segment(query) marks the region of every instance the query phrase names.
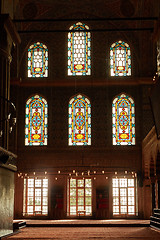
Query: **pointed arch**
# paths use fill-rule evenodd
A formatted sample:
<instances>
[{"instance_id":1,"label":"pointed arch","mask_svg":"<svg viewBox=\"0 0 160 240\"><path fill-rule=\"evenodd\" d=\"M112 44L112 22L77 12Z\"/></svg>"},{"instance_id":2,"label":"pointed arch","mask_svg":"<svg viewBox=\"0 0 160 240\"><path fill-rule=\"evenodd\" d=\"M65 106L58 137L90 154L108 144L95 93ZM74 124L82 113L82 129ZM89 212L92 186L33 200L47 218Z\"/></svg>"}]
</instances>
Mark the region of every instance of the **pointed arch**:
<instances>
[{"instance_id":1,"label":"pointed arch","mask_svg":"<svg viewBox=\"0 0 160 240\"><path fill-rule=\"evenodd\" d=\"M47 141L48 135L47 136L48 120L48 105L46 99L41 96L37 95L34 95L26 101L25 128L25 145L28 146L39 146L47 145Z\"/></svg>"},{"instance_id":2,"label":"pointed arch","mask_svg":"<svg viewBox=\"0 0 160 240\"><path fill-rule=\"evenodd\" d=\"M91 104L89 98L81 94L79 94L72 97L69 102L69 110L68 108L69 113L68 120L69 118L69 123L68 130L69 128L68 144L71 145L91 145Z\"/></svg>"},{"instance_id":3,"label":"pointed arch","mask_svg":"<svg viewBox=\"0 0 160 240\"><path fill-rule=\"evenodd\" d=\"M131 52L130 47L127 42L126 44L124 41L120 41L113 43L110 48L110 72L111 76L131 76Z\"/></svg>"},{"instance_id":4,"label":"pointed arch","mask_svg":"<svg viewBox=\"0 0 160 240\"><path fill-rule=\"evenodd\" d=\"M81 75L91 75L91 33L87 30L89 30L89 27L87 25L83 24L80 22L77 23L70 27L69 31L70 30L71 30L68 34L68 75L72 76Z\"/></svg>"},{"instance_id":5,"label":"pointed arch","mask_svg":"<svg viewBox=\"0 0 160 240\"><path fill-rule=\"evenodd\" d=\"M135 145L135 105L134 101L132 97L124 93L121 93L121 94L117 96L113 99L112 106L112 135L113 145Z\"/></svg>"},{"instance_id":6,"label":"pointed arch","mask_svg":"<svg viewBox=\"0 0 160 240\"><path fill-rule=\"evenodd\" d=\"M38 42L33 44L28 48L28 77L48 77L48 51L47 46L42 43Z\"/></svg>"}]
</instances>

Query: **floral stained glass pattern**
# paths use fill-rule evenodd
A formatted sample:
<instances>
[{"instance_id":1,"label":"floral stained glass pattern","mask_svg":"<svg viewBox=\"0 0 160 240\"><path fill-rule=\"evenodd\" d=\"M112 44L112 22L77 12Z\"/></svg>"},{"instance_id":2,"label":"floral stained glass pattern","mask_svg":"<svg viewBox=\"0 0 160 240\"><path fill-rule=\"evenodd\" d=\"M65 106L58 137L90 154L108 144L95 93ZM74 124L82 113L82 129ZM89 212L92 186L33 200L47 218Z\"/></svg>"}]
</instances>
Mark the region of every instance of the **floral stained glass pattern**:
<instances>
[{"instance_id":1,"label":"floral stained glass pattern","mask_svg":"<svg viewBox=\"0 0 160 240\"><path fill-rule=\"evenodd\" d=\"M91 145L91 105L89 99L79 94L71 99L69 102L69 145Z\"/></svg>"},{"instance_id":2,"label":"floral stained glass pattern","mask_svg":"<svg viewBox=\"0 0 160 240\"><path fill-rule=\"evenodd\" d=\"M30 46L28 50L28 77L48 77L48 50L46 46L42 43L38 42Z\"/></svg>"},{"instance_id":3,"label":"floral stained glass pattern","mask_svg":"<svg viewBox=\"0 0 160 240\"><path fill-rule=\"evenodd\" d=\"M118 41L118 42L113 43L110 48L110 66L111 76L130 76L131 74L131 52L130 48L128 44L122 41Z\"/></svg>"},{"instance_id":4,"label":"floral stained glass pattern","mask_svg":"<svg viewBox=\"0 0 160 240\"><path fill-rule=\"evenodd\" d=\"M91 75L91 39L90 32L85 30L88 30L89 28L88 26L79 22L70 27L70 31L71 30L68 34L68 75L73 75L71 76L80 75Z\"/></svg>"},{"instance_id":5,"label":"floral stained glass pattern","mask_svg":"<svg viewBox=\"0 0 160 240\"><path fill-rule=\"evenodd\" d=\"M121 95L114 98L112 105L112 133L113 133L112 137L113 141L113 145L135 145L135 105L133 99L125 94L121 94Z\"/></svg>"},{"instance_id":6,"label":"floral stained glass pattern","mask_svg":"<svg viewBox=\"0 0 160 240\"><path fill-rule=\"evenodd\" d=\"M25 125L25 145L47 145L47 131L48 111L48 107L47 102L45 99L38 95L36 95L32 97L26 102L26 106Z\"/></svg>"}]
</instances>

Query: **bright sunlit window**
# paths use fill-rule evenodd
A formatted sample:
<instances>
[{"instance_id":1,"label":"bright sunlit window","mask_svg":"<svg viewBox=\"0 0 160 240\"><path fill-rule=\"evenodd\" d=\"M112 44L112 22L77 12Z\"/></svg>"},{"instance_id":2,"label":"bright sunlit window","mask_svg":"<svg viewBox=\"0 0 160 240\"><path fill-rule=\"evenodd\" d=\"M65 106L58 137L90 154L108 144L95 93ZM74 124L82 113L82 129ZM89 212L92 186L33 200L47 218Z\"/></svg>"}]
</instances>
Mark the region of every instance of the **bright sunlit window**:
<instances>
[{"instance_id":1,"label":"bright sunlit window","mask_svg":"<svg viewBox=\"0 0 160 240\"><path fill-rule=\"evenodd\" d=\"M113 206L113 215L136 215L136 182L135 178L113 178L112 181L112 188Z\"/></svg>"},{"instance_id":2,"label":"bright sunlit window","mask_svg":"<svg viewBox=\"0 0 160 240\"><path fill-rule=\"evenodd\" d=\"M68 179L68 215L71 216L91 216L92 214L92 180L89 178L72 178Z\"/></svg>"},{"instance_id":3,"label":"bright sunlit window","mask_svg":"<svg viewBox=\"0 0 160 240\"><path fill-rule=\"evenodd\" d=\"M44 179L26 178L28 179L24 179L24 194L23 211L23 215L48 215L48 179Z\"/></svg>"},{"instance_id":4,"label":"bright sunlit window","mask_svg":"<svg viewBox=\"0 0 160 240\"><path fill-rule=\"evenodd\" d=\"M68 75L73 76L74 76L81 75L79 76L86 75L91 75L91 35L89 31L89 27L86 25L79 22L70 27L70 31L71 30L68 34Z\"/></svg>"},{"instance_id":5,"label":"bright sunlit window","mask_svg":"<svg viewBox=\"0 0 160 240\"><path fill-rule=\"evenodd\" d=\"M128 43L126 43L122 41L118 41L118 42L113 43L110 48L110 70L111 76L130 76L131 74L131 51L129 46Z\"/></svg>"}]
</instances>

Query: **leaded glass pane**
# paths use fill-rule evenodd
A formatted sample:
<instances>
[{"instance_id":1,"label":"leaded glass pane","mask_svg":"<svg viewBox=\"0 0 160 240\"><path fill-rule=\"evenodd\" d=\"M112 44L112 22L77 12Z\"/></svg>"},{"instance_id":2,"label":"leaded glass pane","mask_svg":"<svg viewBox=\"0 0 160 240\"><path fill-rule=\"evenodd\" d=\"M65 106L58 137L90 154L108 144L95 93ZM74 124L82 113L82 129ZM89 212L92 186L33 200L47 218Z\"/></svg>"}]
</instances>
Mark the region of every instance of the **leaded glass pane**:
<instances>
[{"instance_id":1,"label":"leaded glass pane","mask_svg":"<svg viewBox=\"0 0 160 240\"><path fill-rule=\"evenodd\" d=\"M84 198L82 197L78 197L78 205L84 205Z\"/></svg>"},{"instance_id":2,"label":"leaded glass pane","mask_svg":"<svg viewBox=\"0 0 160 240\"><path fill-rule=\"evenodd\" d=\"M90 33L91 32L85 31L89 29L88 26L79 22L70 27L70 31L71 30L68 34L68 75L76 76L77 75L91 75L91 38Z\"/></svg>"},{"instance_id":3,"label":"leaded glass pane","mask_svg":"<svg viewBox=\"0 0 160 240\"><path fill-rule=\"evenodd\" d=\"M35 197L35 205L41 205L41 197Z\"/></svg>"},{"instance_id":4,"label":"leaded glass pane","mask_svg":"<svg viewBox=\"0 0 160 240\"><path fill-rule=\"evenodd\" d=\"M134 205L135 204L134 197L128 197L128 205Z\"/></svg>"},{"instance_id":5,"label":"leaded glass pane","mask_svg":"<svg viewBox=\"0 0 160 240\"><path fill-rule=\"evenodd\" d=\"M134 187L134 179L128 179L128 186L130 187Z\"/></svg>"},{"instance_id":6,"label":"leaded glass pane","mask_svg":"<svg viewBox=\"0 0 160 240\"><path fill-rule=\"evenodd\" d=\"M85 179L85 187L91 187L91 179Z\"/></svg>"},{"instance_id":7,"label":"leaded glass pane","mask_svg":"<svg viewBox=\"0 0 160 240\"><path fill-rule=\"evenodd\" d=\"M114 98L112 105L112 135L113 145L135 145L135 105L133 99L125 94L121 94L121 95Z\"/></svg>"},{"instance_id":8,"label":"leaded glass pane","mask_svg":"<svg viewBox=\"0 0 160 240\"><path fill-rule=\"evenodd\" d=\"M26 106L25 125L25 145L28 146L26 145L32 146L32 145L36 146L41 145L47 145L47 137L48 139L47 131L48 123L47 125L48 120L48 116L47 111L48 113L48 107L47 102L45 99L38 95L36 95L32 97L26 102Z\"/></svg>"},{"instance_id":9,"label":"leaded glass pane","mask_svg":"<svg viewBox=\"0 0 160 240\"><path fill-rule=\"evenodd\" d=\"M36 187L35 192L35 196L41 196L41 189L37 189Z\"/></svg>"},{"instance_id":10,"label":"leaded glass pane","mask_svg":"<svg viewBox=\"0 0 160 240\"><path fill-rule=\"evenodd\" d=\"M113 197L113 205L119 205L119 197Z\"/></svg>"},{"instance_id":11,"label":"leaded glass pane","mask_svg":"<svg viewBox=\"0 0 160 240\"><path fill-rule=\"evenodd\" d=\"M37 179L39 180L35 180L35 187L41 187L41 179Z\"/></svg>"},{"instance_id":12,"label":"leaded glass pane","mask_svg":"<svg viewBox=\"0 0 160 240\"><path fill-rule=\"evenodd\" d=\"M134 188L128 188L128 196L134 196Z\"/></svg>"},{"instance_id":13,"label":"leaded glass pane","mask_svg":"<svg viewBox=\"0 0 160 240\"><path fill-rule=\"evenodd\" d=\"M131 74L131 52L130 48L128 44L122 41L118 41L118 42L113 43L110 48L110 68L111 76L130 76Z\"/></svg>"},{"instance_id":14,"label":"leaded glass pane","mask_svg":"<svg viewBox=\"0 0 160 240\"><path fill-rule=\"evenodd\" d=\"M78 196L84 196L84 189L78 189Z\"/></svg>"},{"instance_id":15,"label":"leaded glass pane","mask_svg":"<svg viewBox=\"0 0 160 240\"><path fill-rule=\"evenodd\" d=\"M33 197L28 197L27 205L33 205Z\"/></svg>"},{"instance_id":16,"label":"leaded glass pane","mask_svg":"<svg viewBox=\"0 0 160 240\"><path fill-rule=\"evenodd\" d=\"M34 179L28 179L28 187L34 187Z\"/></svg>"},{"instance_id":17,"label":"leaded glass pane","mask_svg":"<svg viewBox=\"0 0 160 240\"><path fill-rule=\"evenodd\" d=\"M71 205L70 210L70 215L76 215L76 206L74 206L72 207Z\"/></svg>"},{"instance_id":18,"label":"leaded glass pane","mask_svg":"<svg viewBox=\"0 0 160 240\"><path fill-rule=\"evenodd\" d=\"M46 46L42 43L38 42L30 46L28 50L28 77L48 77L48 50Z\"/></svg>"},{"instance_id":19,"label":"leaded glass pane","mask_svg":"<svg viewBox=\"0 0 160 240\"><path fill-rule=\"evenodd\" d=\"M119 188L113 188L113 196L119 196Z\"/></svg>"},{"instance_id":20,"label":"leaded glass pane","mask_svg":"<svg viewBox=\"0 0 160 240\"><path fill-rule=\"evenodd\" d=\"M86 206L86 215L91 215L92 211L92 207L90 206Z\"/></svg>"},{"instance_id":21,"label":"leaded glass pane","mask_svg":"<svg viewBox=\"0 0 160 240\"><path fill-rule=\"evenodd\" d=\"M87 196L91 196L92 193L91 188L86 188L85 191L85 195Z\"/></svg>"},{"instance_id":22,"label":"leaded glass pane","mask_svg":"<svg viewBox=\"0 0 160 240\"><path fill-rule=\"evenodd\" d=\"M48 196L48 189L47 188L43 188L43 196Z\"/></svg>"},{"instance_id":23,"label":"leaded glass pane","mask_svg":"<svg viewBox=\"0 0 160 240\"><path fill-rule=\"evenodd\" d=\"M70 179L70 187L76 187L76 179Z\"/></svg>"},{"instance_id":24,"label":"leaded glass pane","mask_svg":"<svg viewBox=\"0 0 160 240\"><path fill-rule=\"evenodd\" d=\"M135 213L135 207L133 206L128 206L128 214L131 215L129 214L134 215Z\"/></svg>"},{"instance_id":25,"label":"leaded glass pane","mask_svg":"<svg viewBox=\"0 0 160 240\"><path fill-rule=\"evenodd\" d=\"M79 179L78 181L77 179L78 185L78 187L84 187L84 180L83 179Z\"/></svg>"},{"instance_id":26,"label":"leaded glass pane","mask_svg":"<svg viewBox=\"0 0 160 240\"><path fill-rule=\"evenodd\" d=\"M70 205L76 205L76 197L71 197L70 200Z\"/></svg>"},{"instance_id":27,"label":"leaded glass pane","mask_svg":"<svg viewBox=\"0 0 160 240\"><path fill-rule=\"evenodd\" d=\"M115 214L119 214L119 206L113 206L113 216Z\"/></svg>"},{"instance_id":28,"label":"leaded glass pane","mask_svg":"<svg viewBox=\"0 0 160 240\"><path fill-rule=\"evenodd\" d=\"M28 196L33 196L34 192L34 189L32 188L28 188Z\"/></svg>"},{"instance_id":29,"label":"leaded glass pane","mask_svg":"<svg viewBox=\"0 0 160 240\"><path fill-rule=\"evenodd\" d=\"M91 105L89 99L80 94L76 96L69 101L69 145L91 145Z\"/></svg>"},{"instance_id":30,"label":"leaded glass pane","mask_svg":"<svg viewBox=\"0 0 160 240\"><path fill-rule=\"evenodd\" d=\"M76 188L70 188L70 196L76 196Z\"/></svg>"},{"instance_id":31,"label":"leaded glass pane","mask_svg":"<svg viewBox=\"0 0 160 240\"><path fill-rule=\"evenodd\" d=\"M127 179L125 178L121 178L120 180L119 178L120 187L127 187Z\"/></svg>"},{"instance_id":32,"label":"leaded glass pane","mask_svg":"<svg viewBox=\"0 0 160 240\"><path fill-rule=\"evenodd\" d=\"M91 205L91 197L86 197L85 200L86 205Z\"/></svg>"},{"instance_id":33,"label":"leaded glass pane","mask_svg":"<svg viewBox=\"0 0 160 240\"><path fill-rule=\"evenodd\" d=\"M121 206L120 208L121 214L127 214L127 206Z\"/></svg>"},{"instance_id":34,"label":"leaded glass pane","mask_svg":"<svg viewBox=\"0 0 160 240\"><path fill-rule=\"evenodd\" d=\"M48 206L43 206L42 209L42 214L45 214L45 216L48 212Z\"/></svg>"},{"instance_id":35,"label":"leaded glass pane","mask_svg":"<svg viewBox=\"0 0 160 240\"><path fill-rule=\"evenodd\" d=\"M127 197L120 197L120 204L123 205L127 205Z\"/></svg>"}]
</instances>

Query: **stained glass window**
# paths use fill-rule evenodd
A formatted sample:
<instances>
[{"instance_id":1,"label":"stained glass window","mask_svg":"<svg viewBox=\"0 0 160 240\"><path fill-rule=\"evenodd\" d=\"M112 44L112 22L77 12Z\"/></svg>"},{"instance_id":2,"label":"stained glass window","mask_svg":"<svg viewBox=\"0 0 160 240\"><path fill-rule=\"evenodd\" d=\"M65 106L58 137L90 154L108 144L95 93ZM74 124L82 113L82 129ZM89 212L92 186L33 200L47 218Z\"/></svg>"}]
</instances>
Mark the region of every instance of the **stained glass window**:
<instances>
[{"instance_id":1,"label":"stained glass window","mask_svg":"<svg viewBox=\"0 0 160 240\"><path fill-rule=\"evenodd\" d=\"M71 76L80 75L91 75L91 35L89 31L85 31L89 29L89 27L88 26L79 22L70 27L70 31L71 30L68 34L68 75L73 75Z\"/></svg>"},{"instance_id":2,"label":"stained glass window","mask_svg":"<svg viewBox=\"0 0 160 240\"><path fill-rule=\"evenodd\" d=\"M135 107L134 100L129 96L123 93L123 94L120 95L114 98L112 105L112 133L113 133L112 137L113 141L113 145L135 145Z\"/></svg>"},{"instance_id":3,"label":"stained glass window","mask_svg":"<svg viewBox=\"0 0 160 240\"><path fill-rule=\"evenodd\" d=\"M89 100L87 97L83 96L80 94L78 94L69 101L69 145L91 145L91 105Z\"/></svg>"},{"instance_id":4,"label":"stained glass window","mask_svg":"<svg viewBox=\"0 0 160 240\"><path fill-rule=\"evenodd\" d=\"M45 99L38 95L35 95L27 100L26 105L25 125L25 145L35 145L33 146L40 145L47 145L47 131L48 111L48 107L47 102Z\"/></svg>"},{"instance_id":5,"label":"stained glass window","mask_svg":"<svg viewBox=\"0 0 160 240\"><path fill-rule=\"evenodd\" d=\"M113 43L110 48L110 66L111 76L130 76L131 74L131 52L130 48L128 44L122 41L118 41L118 42Z\"/></svg>"},{"instance_id":6,"label":"stained glass window","mask_svg":"<svg viewBox=\"0 0 160 240\"><path fill-rule=\"evenodd\" d=\"M47 46L42 43L38 42L31 45L28 50L28 77L48 77L48 51Z\"/></svg>"}]
</instances>

